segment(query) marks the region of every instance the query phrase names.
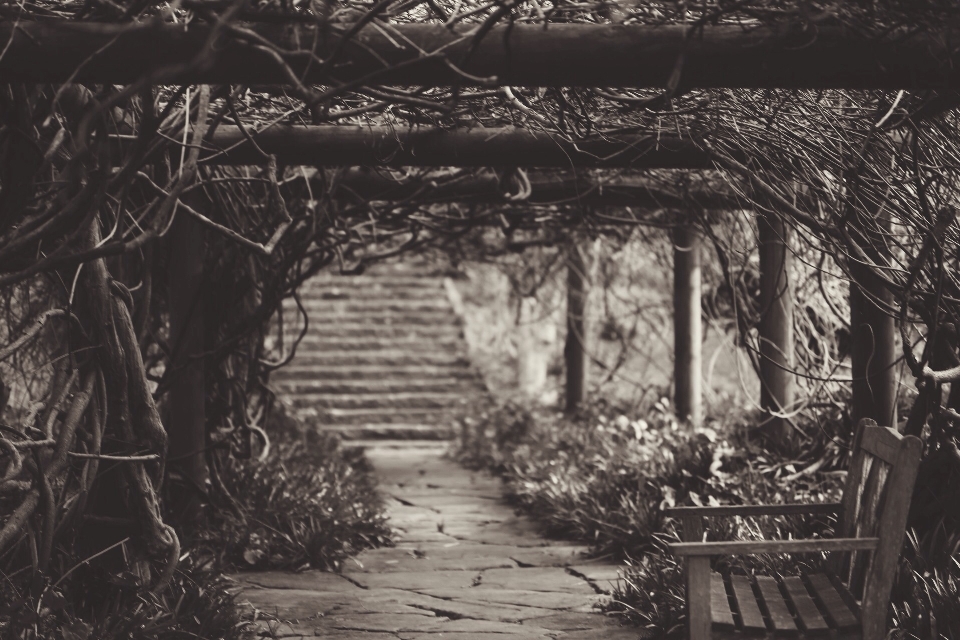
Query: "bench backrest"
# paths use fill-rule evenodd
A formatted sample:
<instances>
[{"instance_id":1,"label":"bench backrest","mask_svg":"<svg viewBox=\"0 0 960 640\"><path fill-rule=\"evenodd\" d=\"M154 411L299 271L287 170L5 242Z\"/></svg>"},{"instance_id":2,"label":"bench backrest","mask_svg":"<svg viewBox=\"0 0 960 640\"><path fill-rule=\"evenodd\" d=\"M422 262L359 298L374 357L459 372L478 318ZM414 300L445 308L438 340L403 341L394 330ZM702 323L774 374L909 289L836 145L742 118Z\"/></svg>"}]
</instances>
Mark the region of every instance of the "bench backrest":
<instances>
[{"instance_id":1,"label":"bench backrest","mask_svg":"<svg viewBox=\"0 0 960 640\"><path fill-rule=\"evenodd\" d=\"M863 625L885 624L890 592L895 578L922 447L921 441L913 436L903 436L894 429L879 426L872 420L864 419L857 425L836 536L845 538L864 537L879 537L879 545L876 551L864 551L837 555L832 559L834 571L861 602ZM864 638L870 635L864 627Z\"/></svg>"}]
</instances>

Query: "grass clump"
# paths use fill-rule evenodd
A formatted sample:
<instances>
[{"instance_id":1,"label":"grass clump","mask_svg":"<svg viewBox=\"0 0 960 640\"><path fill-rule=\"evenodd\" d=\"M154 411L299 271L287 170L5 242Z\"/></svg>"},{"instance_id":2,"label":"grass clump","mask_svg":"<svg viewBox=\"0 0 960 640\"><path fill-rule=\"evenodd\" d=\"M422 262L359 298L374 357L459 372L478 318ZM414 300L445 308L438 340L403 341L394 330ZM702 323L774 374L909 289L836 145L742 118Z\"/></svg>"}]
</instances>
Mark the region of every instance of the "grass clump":
<instances>
[{"instance_id":1,"label":"grass clump","mask_svg":"<svg viewBox=\"0 0 960 640\"><path fill-rule=\"evenodd\" d=\"M304 569L340 570L344 559L365 549L392 545L392 535L371 467L362 454L343 451L336 436L307 432L275 444L263 460L224 460L218 472L223 490L232 497L231 508L219 510L207 533L207 544L220 553L223 565L244 569Z\"/></svg>"}]
</instances>

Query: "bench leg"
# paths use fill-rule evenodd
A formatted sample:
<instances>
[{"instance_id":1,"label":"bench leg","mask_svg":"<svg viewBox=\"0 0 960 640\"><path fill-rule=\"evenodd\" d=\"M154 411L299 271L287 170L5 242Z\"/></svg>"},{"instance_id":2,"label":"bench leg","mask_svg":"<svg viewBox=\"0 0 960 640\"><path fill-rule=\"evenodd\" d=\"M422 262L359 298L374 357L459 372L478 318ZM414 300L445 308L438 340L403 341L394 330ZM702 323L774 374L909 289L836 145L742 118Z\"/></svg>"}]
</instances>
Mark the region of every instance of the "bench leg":
<instances>
[{"instance_id":1,"label":"bench leg","mask_svg":"<svg viewBox=\"0 0 960 640\"><path fill-rule=\"evenodd\" d=\"M709 557L692 556L688 558L686 570L687 582L686 588L689 638L691 640L710 640L711 627L710 574L710 566Z\"/></svg>"}]
</instances>

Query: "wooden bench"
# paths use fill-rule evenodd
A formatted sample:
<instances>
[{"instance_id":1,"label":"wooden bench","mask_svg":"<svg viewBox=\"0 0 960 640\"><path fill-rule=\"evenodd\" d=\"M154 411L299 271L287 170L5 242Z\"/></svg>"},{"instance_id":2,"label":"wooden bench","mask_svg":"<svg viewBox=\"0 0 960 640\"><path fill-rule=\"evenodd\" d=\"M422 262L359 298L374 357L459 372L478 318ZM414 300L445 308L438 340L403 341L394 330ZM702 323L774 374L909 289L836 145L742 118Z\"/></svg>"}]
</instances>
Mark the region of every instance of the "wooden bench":
<instances>
[{"instance_id":1,"label":"wooden bench","mask_svg":"<svg viewBox=\"0 0 960 640\"><path fill-rule=\"evenodd\" d=\"M872 420L864 420L858 425L842 500L831 504L796 504L671 508L664 513L681 520L683 542L669 545L673 552L685 559L689 639L694 640L758 637L821 637L870 640L885 639L889 599L904 538L907 516L921 453L921 440L877 425ZM838 513L837 538L825 539L760 541L703 542L703 518L713 516L824 515ZM721 575L710 570L710 559L715 556L829 552L826 573L784 577Z\"/></svg>"}]
</instances>

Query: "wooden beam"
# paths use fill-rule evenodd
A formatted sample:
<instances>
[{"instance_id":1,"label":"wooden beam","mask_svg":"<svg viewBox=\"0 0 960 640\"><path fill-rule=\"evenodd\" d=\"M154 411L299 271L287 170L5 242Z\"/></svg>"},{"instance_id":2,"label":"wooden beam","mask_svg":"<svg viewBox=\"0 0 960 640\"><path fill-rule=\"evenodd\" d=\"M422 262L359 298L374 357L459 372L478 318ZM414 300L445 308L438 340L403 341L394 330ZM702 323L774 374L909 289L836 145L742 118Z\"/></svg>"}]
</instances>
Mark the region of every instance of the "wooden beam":
<instances>
[{"instance_id":1,"label":"wooden beam","mask_svg":"<svg viewBox=\"0 0 960 640\"><path fill-rule=\"evenodd\" d=\"M360 30L330 64L321 64L303 54L287 56L292 71L307 84L334 85L347 82L433 86L472 85L664 87L682 59L680 86L705 88L930 89L957 88L960 68L956 34L945 28L934 32L867 34L844 26L785 24L777 28L735 25L706 26L692 32L683 26L554 24L497 25L475 43L476 25L405 24L389 25L372 24ZM195 21L188 25L151 22L112 24L74 21L6 22L0 25L0 39L6 46L0 61L0 83L132 83L150 74L155 84L280 84L288 82L271 56L223 30L211 43L212 25ZM286 51L311 47L324 61L336 50L349 25L257 25L245 25Z\"/></svg>"},{"instance_id":2,"label":"wooden beam","mask_svg":"<svg viewBox=\"0 0 960 640\"><path fill-rule=\"evenodd\" d=\"M785 446L792 438L793 430L788 420L778 415L793 409L794 398L793 311L793 299L790 278L791 252L789 246L789 228L782 217L762 214L757 217L759 234L760 270L760 295L761 315L759 331L761 406L766 412L764 430L777 442Z\"/></svg>"},{"instance_id":3,"label":"wooden beam","mask_svg":"<svg viewBox=\"0 0 960 640\"><path fill-rule=\"evenodd\" d=\"M556 168L605 167L704 169L714 168L709 156L691 140L665 136L626 134L587 137L572 143L550 133L513 127L479 128L452 131L431 127L404 129L347 125L305 126L281 126L277 125L255 135L257 143L266 153L275 154L282 163L290 165L333 166L439 166L482 167L510 166ZM245 165L262 164L264 159L246 140L241 131L235 126L220 126L214 134L210 145L216 152L205 155L204 163Z\"/></svg>"},{"instance_id":4,"label":"wooden beam","mask_svg":"<svg viewBox=\"0 0 960 640\"><path fill-rule=\"evenodd\" d=\"M687 209L693 206L715 211L739 209L743 206L733 194L724 191L721 184L715 190L703 187L684 192L642 175L598 176L567 171L528 171L529 195L521 200L510 200L520 192L516 179L494 171L487 171L454 179L431 173L412 178L405 178L382 171L363 169L350 169L337 175L334 183L339 187L338 196L354 197L363 201L399 201L414 198L419 204L453 202L466 204L575 205L633 207L639 210ZM312 179L316 190L326 189L325 177L318 175ZM291 187L296 186L297 180L289 182Z\"/></svg>"},{"instance_id":5,"label":"wooden beam","mask_svg":"<svg viewBox=\"0 0 960 640\"><path fill-rule=\"evenodd\" d=\"M702 389L701 261L700 236L695 227L686 224L674 228L674 371L676 416L694 425L701 424L703 416Z\"/></svg>"}]
</instances>

